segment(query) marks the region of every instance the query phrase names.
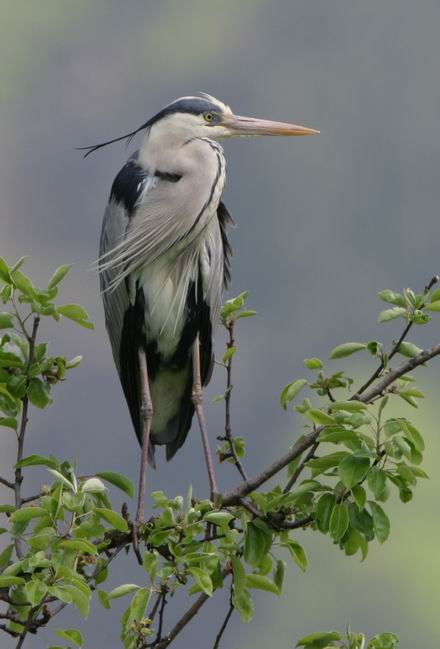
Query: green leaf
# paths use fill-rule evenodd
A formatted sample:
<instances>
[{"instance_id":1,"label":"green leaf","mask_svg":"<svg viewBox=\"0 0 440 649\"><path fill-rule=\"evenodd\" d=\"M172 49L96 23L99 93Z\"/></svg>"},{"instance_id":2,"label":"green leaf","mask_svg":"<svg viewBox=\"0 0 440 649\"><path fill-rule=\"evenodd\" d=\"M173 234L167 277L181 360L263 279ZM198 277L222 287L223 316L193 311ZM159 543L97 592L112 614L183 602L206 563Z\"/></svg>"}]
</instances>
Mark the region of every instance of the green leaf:
<instances>
[{"instance_id":1,"label":"green leaf","mask_svg":"<svg viewBox=\"0 0 440 649\"><path fill-rule=\"evenodd\" d=\"M97 549L95 545L84 539L68 539L60 542L59 547L65 550L79 552L83 554L87 554L92 555L97 554Z\"/></svg>"},{"instance_id":2,"label":"green leaf","mask_svg":"<svg viewBox=\"0 0 440 649\"><path fill-rule=\"evenodd\" d=\"M48 404L52 402L49 390L47 386L41 379L37 378L32 378L29 385L28 390L28 395L29 399L32 404L40 409L44 409Z\"/></svg>"},{"instance_id":3,"label":"green leaf","mask_svg":"<svg viewBox=\"0 0 440 649\"><path fill-rule=\"evenodd\" d=\"M80 490L86 493L104 493L107 489L100 479L96 478L89 478L81 485Z\"/></svg>"},{"instance_id":4,"label":"green leaf","mask_svg":"<svg viewBox=\"0 0 440 649\"><path fill-rule=\"evenodd\" d=\"M12 314L5 312L0 312L0 329L12 328L14 325L13 317Z\"/></svg>"},{"instance_id":5,"label":"green leaf","mask_svg":"<svg viewBox=\"0 0 440 649\"><path fill-rule=\"evenodd\" d=\"M398 348L398 352L406 357L407 357L411 358L416 356L423 351L423 350L416 345L410 342L401 342Z\"/></svg>"},{"instance_id":6,"label":"green leaf","mask_svg":"<svg viewBox=\"0 0 440 649\"><path fill-rule=\"evenodd\" d=\"M0 572L3 568L3 567L8 565L12 555L14 549L14 545L12 544L7 546L6 546L0 554Z\"/></svg>"},{"instance_id":7,"label":"green leaf","mask_svg":"<svg viewBox=\"0 0 440 649\"><path fill-rule=\"evenodd\" d=\"M397 421L399 422L402 431L407 439L413 444L417 451L423 452L425 448L425 444L422 436L418 430L407 420L400 417Z\"/></svg>"},{"instance_id":8,"label":"green leaf","mask_svg":"<svg viewBox=\"0 0 440 649\"><path fill-rule=\"evenodd\" d=\"M396 649L399 643L399 639L397 635L393 633L383 633L376 635L368 642L367 649Z\"/></svg>"},{"instance_id":9,"label":"green leaf","mask_svg":"<svg viewBox=\"0 0 440 649\"><path fill-rule=\"evenodd\" d=\"M16 431L17 429L17 419L16 419L12 417L0 417L0 426L6 427Z\"/></svg>"},{"instance_id":10,"label":"green leaf","mask_svg":"<svg viewBox=\"0 0 440 649\"><path fill-rule=\"evenodd\" d=\"M280 595L280 592L276 584L266 577L262 575L256 574L247 574L246 577L246 587L273 593L273 594Z\"/></svg>"},{"instance_id":11,"label":"green leaf","mask_svg":"<svg viewBox=\"0 0 440 649\"><path fill-rule=\"evenodd\" d=\"M356 504L359 510L361 510L364 508L366 501L366 492L364 488L360 485L354 485L351 489L352 494L354 501Z\"/></svg>"},{"instance_id":12,"label":"green leaf","mask_svg":"<svg viewBox=\"0 0 440 649\"><path fill-rule=\"evenodd\" d=\"M367 345L364 343L349 342L337 346L332 349L329 356L330 359L337 359L345 357L350 355L361 350L366 349Z\"/></svg>"},{"instance_id":13,"label":"green leaf","mask_svg":"<svg viewBox=\"0 0 440 649\"><path fill-rule=\"evenodd\" d=\"M0 256L0 280L1 280L6 283L10 283L9 268L7 264L4 259Z\"/></svg>"},{"instance_id":14,"label":"green leaf","mask_svg":"<svg viewBox=\"0 0 440 649\"><path fill-rule=\"evenodd\" d=\"M295 563L296 563L303 573L307 568L307 557L305 552L302 546L298 543L289 538L288 540L282 543L282 547L286 547Z\"/></svg>"},{"instance_id":15,"label":"green leaf","mask_svg":"<svg viewBox=\"0 0 440 649\"><path fill-rule=\"evenodd\" d=\"M247 623L251 621L253 617L253 605L252 598L248 590L245 589L239 593L234 593L232 600L235 609L239 615L241 621Z\"/></svg>"},{"instance_id":16,"label":"green leaf","mask_svg":"<svg viewBox=\"0 0 440 649\"><path fill-rule=\"evenodd\" d=\"M257 315L257 311L256 311L252 309L242 310L237 316L237 319L245 318L247 317L251 317Z\"/></svg>"},{"instance_id":17,"label":"green leaf","mask_svg":"<svg viewBox=\"0 0 440 649\"><path fill-rule=\"evenodd\" d=\"M0 588L4 588L15 585L22 585L26 582L25 581L22 577L0 575Z\"/></svg>"},{"instance_id":18,"label":"green leaf","mask_svg":"<svg viewBox=\"0 0 440 649\"><path fill-rule=\"evenodd\" d=\"M406 308L406 301L403 295L394 292L394 291L386 289L387 290L380 291L377 295L382 301Z\"/></svg>"},{"instance_id":19,"label":"green leaf","mask_svg":"<svg viewBox=\"0 0 440 649\"><path fill-rule=\"evenodd\" d=\"M129 615L127 621L128 626L135 622L139 622L143 619L145 615L145 611L148 605L151 595L151 589L146 587L137 590L133 597L129 607Z\"/></svg>"},{"instance_id":20,"label":"green leaf","mask_svg":"<svg viewBox=\"0 0 440 649\"><path fill-rule=\"evenodd\" d=\"M376 503L372 501L368 501L370 508L373 520L374 529L377 538L380 544L384 543L387 539L389 535L390 531L390 524L389 520L387 516L381 507Z\"/></svg>"},{"instance_id":21,"label":"green leaf","mask_svg":"<svg viewBox=\"0 0 440 649\"><path fill-rule=\"evenodd\" d=\"M323 365L322 361L318 358L306 358L308 359L304 359L304 366L309 369L313 370L318 369L322 369Z\"/></svg>"},{"instance_id":22,"label":"green leaf","mask_svg":"<svg viewBox=\"0 0 440 649\"><path fill-rule=\"evenodd\" d=\"M144 555L143 562L143 568L148 572L150 576L150 580L153 581L156 575L157 571L158 562L158 558L155 552L146 551Z\"/></svg>"},{"instance_id":23,"label":"green leaf","mask_svg":"<svg viewBox=\"0 0 440 649\"><path fill-rule=\"evenodd\" d=\"M338 451L321 457L312 459L308 461L306 466L312 469L313 475L318 475L318 474L338 465L343 459L349 455L346 451Z\"/></svg>"},{"instance_id":24,"label":"green leaf","mask_svg":"<svg viewBox=\"0 0 440 649\"><path fill-rule=\"evenodd\" d=\"M324 493L319 499L316 508L316 520L318 528L324 534L328 532L331 515L334 507L336 503L334 495L330 493Z\"/></svg>"},{"instance_id":25,"label":"green leaf","mask_svg":"<svg viewBox=\"0 0 440 649\"><path fill-rule=\"evenodd\" d=\"M242 563L239 558L233 557L231 560L233 575L234 592L237 596L242 593L245 587L245 583L246 575L245 569Z\"/></svg>"},{"instance_id":26,"label":"green leaf","mask_svg":"<svg viewBox=\"0 0 440 649\"><path fill-rule=\"evenodd\" d=\"M49 587L43 582L39 580L32 580L27 582L25 586L25 591L27 599L33 607L39 605L46 594Z\"/></svg>"},{"instance_id":27,"label":"green leaf","mask_svg":"<svg viewBox=\"0 0 440 649\"><path fill-rule=\"evenodd\" d=\"M22 273L18 270L10 270L10 277L12 282L17 289L26 295L32 298L35 296L35 291L32 283L28 277Z\"/></svg>"},{"instance_id":28,"label":"green leaf","mask_svg":"<svg viewBox=\"0 0 440 649\"><path fill-rule=\"evenodd\" d=\"M34 454L26 457L16 464L16 468L23 468L29 466L45 466L53 468L57 468L58 464L55 458L51 457L47 457Z\"/></svg>"},{"instance_id":29,"label":"green leaf","mask_svg":"<svg viewBox=\"0 0 440 649\"><path fill-rule=\"evenodd\" d=\"M203 520L212 523L217 526L224 527L228 526L231 520L234 520L234 516L228 512L224 511L220 511L218 512L210 512L204 515Z\"/></svg>"},{"instance_id":30,"label":"green leaf","mask_svg":"<svg viewBox=\"0 0 440 649\"><path fill-rule=\"evenodd\" d=\"M46 511L41 507L23 507L16 510L11 515L11 520L15 523L19 523L26 522L34 518L42 517L46 515Z\"/></svg>"},{"instance_id":31,"label":"green leaf","mask_svg":"<svg viewBox=\"0 0 440 649\"><path fill-rule=\"evenodd\" d=\"M79 630L73 629L66 629L64 630L55 630L55 634L59 637L70 642L72 642L78 647L82 647L83 643L83 639L82 635Z\"/></svg>"},{"instance_id":32,"label":"green leaf","mask_svg":"<svg viewBox=\"0 0 440 649\"><path fill-rule=\"evenodd\" d=\"M62 315L68 318L86 328L92 329L94 328L93 324L89 320L89 316L86 310L81 305L75 304L67 304L65 305L61 305L57 307L58 314Z\"/></svg>"},{"instance_id":33,"label":"green leaf","mask_svg":"<svg viewBox=\"0 0 440 649\"><path fill-rule=\"evenodd\" d=\"M57 482L60 482L70 489L70 491L74 491L74 485L59 471L55 469L49 468L47 468L47 470L50 474L54 476Z\"/></svg>"},{"instance_id":34,"label":"green leaf","mask_svg":"<svg viewBox=\"0 0 440 649\"><path fill-rule=\"evenodd\" d=\"M113 600L126 595L140 588L137 584L124 584L119 586L118 586L108 593L109 600Z\"/></svg>"},{"instance_id":35,"label":"green leaf","mask_svg":"<svg viewBox=\"0 0 440 649\"><path fill-rule=\"evenodd\" d=\"M296 647L306 647L310 649L325 649L325 647L329 645L330 642L336 641L340 641L341 637L339 633L335 631L329 632L321 632L313 633L307 636L303 637L297 641Z\"/></svg>"},{"instance_id":36,"label":"green leaf","mask_svg":"<svg viewBox=\"0 0 440 649\"><path fill-rule=\"evenodd\" d=\"M428 304L427 304L425 308L427 311L438 312L440 311L440 300L432 302Z\"/></svg>"},{"instance_id":37,"label":"green leaf","mask_svg":"<svg viewBox=\"0 0 440 649\"><path fill-rule=\"evenodd\" d=\"M386 474L384 470L379 468L376 466L372 468L367 477L368 485L373 494L376 500L380 500L385 492L386 484Z\"/></svg>"},{"instance_id":38,"label":"green leaf","mask_svg":"<svg viewBox=\"0 0 440 649\"><path fill-rule=\"evenodd\" d=\"M286 563L281 560L277 560L273 575L273 579L276 586L280 595L282 594L285 575Z\"/></svg>"},{"instance_id":39,"label":"green leaf","mask_svg":"<svg viewBox=\"0 0 440 649\"><path fill-rule=\"evenodd\" d=\"M330 425L334 425L338 423L335 418L329 415L322 410L310 408L304 413L304 417L305 417L313 422L323 426Z\"/></svg>"},{"instance_id":40,"label":"green leaf","mask_svg":"<svg viewBox=\"0 0 440 649\"><path fill-rule=\"evenodd\" d=\"M258 520L250 522L247 526L245 537L244 554L244 558L247 563L253 566L258 566L270 547L272 542L272 534L266 524Z\"/></svg>"},{"instance_id":41,"label":"green leaf","mask_svg":"<svg viewBox=\"0 0 440 649\"><path fill-rule=\"evenodd\" d=\"M212 596L213 590L213 586L212 581L207 571L201 568L193 567L188 568L188 573L194 577L195 581L199 588L209 596Z\"/></svg>"},{"instance_id":42,"label":"green leaf","mask_svg":"<svg viewBox=\"0 0 440 649\"><path fill-rule=\"evenodd\" d=\"M98 596L98 598L102 606L107 609L110 609L111 607L108 595L105 591L101 590L97 590Z\"/></svg>"},{"instance_id":43,"label":"green leaf","mask_svg":"<svg viewBox=\"0 0 440 649\"><path fill-rule=\"evenodd\" d=\"M232 347L228 347L223 356L223 363L227 363L234 355L236 353L237 349L235 346L230 346Z\"/></svg>"},{"instance_id":44,"label":"green leaf","mask_svg":"<svg viewBox=\"0 0 440 649\"><path fill-rule=\"evenodd\" d=\"M406 308L400 307L396 307L384 310L379 314L378 319L378 323L386 322L397 318L407 313Z\"/></svg>"},{"instance_id":45,"label":"green leaf","mask_svg":"<svg viewBox=\"0 0 440 649\"><path fill-rule=\"evenodd\" d=\"M134 487L133 482L123 475L118 473L104 471L106 472L102 472L96 473L96 476L108 482L114 486L125 492L128 496L133 497L134 493Z\"/></svg>"},{"instance_id":46,"label":"green leaf","mask_svg":"<svg viewBox=\"0 0 440 649\"><path fill-rule=\"evenodd\" d=\"M343 458L338 467L338 473L342 483L347 489L351 489L356 484L360 483L365 477L370 467L370 461L368 457L353 455L349 455Z\"/></svg>"},{"instance_id":47,"label":"green leaf","mask_svg":"<svg viewBox=\"0 0 440 649\"><path fill-rule=\"evenodd\" d=\"M90 599L90 595L86 595L80 588L73 584L67 584L63 587L71 597L71 601L85 619L88 617L89 611Z\"/></svg>"},{"instance_id":48,"label":"green leaf","mask_svg":"<svg viewBox=\"0 0 440 649\"><path fill-rule=\"evenodd\" d=\"M305 385L307 385L307 381L304 379L298 379L294 381L287 384L282 390L280 394L280 404L283 409L286 410L289 404Z\"/></svg>"},{"instance_id":49,"label":"green leaf","mask_svg":"<svg viewBox=\"0 0 440 649\"><path fill-rule=\"evenodd\" d=\"M110 509L97 507L94 512L99 516L105 519L112 527L121 532L128 532L128 525L126 520L119 514Z\"/></svg>"},{"instance_id":50,"label":"green leaf","mask_svg":"<svg viewBox=\"0 0 440 649\"><path fill-rule=\"evenodd\" d=\"M56 286L62 281L69 271L72 265L62 265L56 269L49 281L48 285L48 289L52 289Z\"/></svg>"},{"instance_id":51,"label":"green leaf","mask_svg":"<svg viewBox=\"0 0 440 649\"><path fill-rule=\"evenodd\" d=\"M336 504L333 509L330 520L329 527L330 534L334 541L339 542L342 538L347 530L349 525L349 517L347 507L344 503L342 504Z\"/></svg>"}]
</instances>

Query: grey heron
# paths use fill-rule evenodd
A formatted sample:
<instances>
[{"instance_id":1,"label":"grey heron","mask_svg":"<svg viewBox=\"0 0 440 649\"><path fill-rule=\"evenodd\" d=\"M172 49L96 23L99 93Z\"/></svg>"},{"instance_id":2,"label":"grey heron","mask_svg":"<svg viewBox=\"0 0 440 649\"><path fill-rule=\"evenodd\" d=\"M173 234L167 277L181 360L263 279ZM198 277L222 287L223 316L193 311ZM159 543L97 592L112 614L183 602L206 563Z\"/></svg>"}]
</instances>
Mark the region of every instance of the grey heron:
<instances>
[{"instance_id":1,"label":"grey heron","mask_svg":"<svg viewBox=\"0 0 440 649\"><path fill-rule=\"evenodd\" d=\"M228 285L230 251L227 229L232 219L222 200L226 176L226 164L223 150L218 141L223 138L250 136L297 136L314 134L319 132L297 125L234 115L228 106L211 95L180 97L168 105L132 133L88 148L86 155L106 145L126 138L130 140L140 131L144 132L139 150L131 156L114 180L102 227L99 263L106 324L116 365L135 431L142 449L137 520L142 518L147 460L154 465L154 446L165 445L167 460L171 459L186 439L195 411L199 420L212 495L217 492L202 406L202 389L210 381L213 365L213 341L224 289Z\"/></svg>"}]
</instances>

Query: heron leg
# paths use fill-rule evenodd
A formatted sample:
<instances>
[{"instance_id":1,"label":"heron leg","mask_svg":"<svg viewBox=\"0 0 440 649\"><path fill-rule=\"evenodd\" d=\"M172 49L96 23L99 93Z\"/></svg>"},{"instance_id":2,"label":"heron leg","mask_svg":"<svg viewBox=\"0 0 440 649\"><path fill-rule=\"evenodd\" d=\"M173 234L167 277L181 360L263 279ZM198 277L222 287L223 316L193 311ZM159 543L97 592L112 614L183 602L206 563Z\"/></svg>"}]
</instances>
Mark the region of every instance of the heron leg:
<instances>
[{"instance_id":1,"label":"heron leg","mask_svg":"<svg viewBox=\"0 0 440 649\"><path fill-rule=\"evenodd\" d=\"M193 345L193 379L192 400L196 413L201 434L210 487L212 501L214 501L215 496L218 492L216 482L213 464L210 450L205 417L203 407L203 394L201 381L200 358L200 346L199 335L197 335Z\"/></svg>"},{"instance_id":2,"label":"heron leg","mask_svg":"<svg viewBox=\"0 0 440 649\"><path fill-rule=\"evenodd\" d=\"M141 450L141 457L138 498L136 518L136 525L144 521L144 512L146 477L148 458L148 452L153 412L153 406L150 393L146 354L145 349L141 347L138 351L138 355L141 386L141 417L142 427Z\"/></svg>"}]
</instances>

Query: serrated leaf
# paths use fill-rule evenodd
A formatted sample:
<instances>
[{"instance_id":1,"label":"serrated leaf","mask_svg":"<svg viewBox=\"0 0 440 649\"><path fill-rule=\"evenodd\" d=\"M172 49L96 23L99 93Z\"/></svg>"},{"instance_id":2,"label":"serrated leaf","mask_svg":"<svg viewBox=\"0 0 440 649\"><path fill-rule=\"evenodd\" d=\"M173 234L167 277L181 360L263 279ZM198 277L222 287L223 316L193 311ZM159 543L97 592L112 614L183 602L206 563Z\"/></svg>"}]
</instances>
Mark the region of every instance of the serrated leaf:
<instances>
[{"instance_id":1,"label":"serrated leaf","mask_svg":"<svg viewBox=\"0 0 440 649\"><path fill-rule=\"evenodd\" d=\"M329 359L337 359L345 357L362 350L368 346L364 343L348 342L337 346L332 349L329 355Z\"/></svg>"},{"instance_id":2,"label":"serrated leaf","mask_svg":"<svg viewBox=\"0 0 440 649\"><path fill-rule=\"evenodd\" d=\"M258 566L270 547L272 542L272 534L266 524L258 520L248 523L245 536L244 554L244 558L247 563L253 566Z\"/></svg>"},{"instance_id":3,"label":"serrated leaf","mask_svg":"<svg viewBox=\"0 0 440 649\"><path fill-rule=\"evenodd\" d=\"M65 304L57 307L57 313L64 316L82 326L89 329L93 329L94 328L93 324L89 321L89 316L85 308L80 305L76 304Z\"/></svg>"},{"instance_id":4,"label":"serrated leaf","mask_svg":"<svg viewBox=\"0 0 440 649\"><path fill-rule=\"evenodd\" d=\"M378 319L378 323L386 322L397 318L407 313L406 309L402 307L392 307L394 308L384 310L379 314Z\"/></svg>"},{"instance_id":5,"label":"serrated leaf","mask_svg":"<svg viewBox=\"0 0 440 649\"><path fill-rule=\"evenodd\" d=\"M289 404L305 385L307 385L307 381L304 379L298 379L294 381L287 384L282 390L280 394L280 404L283 409L286 410Z\"/></svg>"},{"instance_id":6,"label":"serrated leaf","mask_svg":"<svg viewBox=\"0 0 440 649\"><path fill-rule=\"evenodd\" d=\"M406 307L406 301L404 296L391 290L386 289L381 291L376 295L383 301L402 307Z\"/></svg>"},{"instance_id":7,"label":"serrated leaf","mask_svg":"<svg viewBox=\"0 0 440 649\"><path fill-rule=\"evenodd\" d=\"M75 585L71 584L67 584L63 587L71 597L71 600L73 604L79 611L83 618L87 619L89 612L90 600L90 596L86 595L82 590Z\"/></svg>"},{"instance_id":8,"label":"serrated leaf","mask_svg":"<svg viewBox=\"0 0 440 649\"><path fill-rule=\"evenodd\" d=\"M373 494L376 499L380 500L385 490L386 484L386 474L384 470L377 467L372 467L372 469L368 474L367 479L368 485Z\"/></svg>"}]
</instances>

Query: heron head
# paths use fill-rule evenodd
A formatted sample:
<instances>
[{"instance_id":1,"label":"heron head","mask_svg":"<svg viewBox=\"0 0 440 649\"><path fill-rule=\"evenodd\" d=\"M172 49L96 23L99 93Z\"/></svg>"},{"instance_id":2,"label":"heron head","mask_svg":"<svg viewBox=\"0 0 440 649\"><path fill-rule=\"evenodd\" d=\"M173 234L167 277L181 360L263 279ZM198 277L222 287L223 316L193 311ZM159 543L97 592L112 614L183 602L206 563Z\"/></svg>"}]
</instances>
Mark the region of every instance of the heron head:
<instances>
[{"instance_id":1,"label":"heron head","mask_svg":"<svg viewBox=\"0 0 440 649\"><path fill-rule=\"evenodd\" d=\"M86 151L85 156L109 144L125 139L129 142L139 132L145 130L148 138L154 133L159 140L171 137L175 145L180 141L184 142L192 138L206 137L215 140L233 137L276 136L298 136L319 134L319 131L294 124L236 115L232 111L227 105L210 95L203 93L199 96L182 97L167 105L153 117L132 132L105 142L89 147L81 147Z\"/></svg>"},{"instance_id":2,"label":"heron head","mask_svg":"<svg viewBox=\"0 0 440 649\"><path fill-rule=\"evenodd\" d=\"M160 111L151 121L150 128L157 124L171 132L187 137L207 137L211 139L220 139L232 137L249 137L266 135L277 136L294 136L318 134L319 131L294 124L235 115L229 107L219 100L207 94L203 94L199 97L183 97L173 102Z\"/></svg>"}]
</instances>

